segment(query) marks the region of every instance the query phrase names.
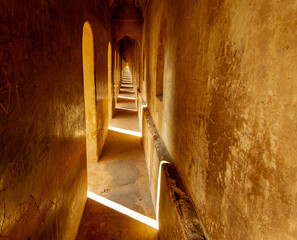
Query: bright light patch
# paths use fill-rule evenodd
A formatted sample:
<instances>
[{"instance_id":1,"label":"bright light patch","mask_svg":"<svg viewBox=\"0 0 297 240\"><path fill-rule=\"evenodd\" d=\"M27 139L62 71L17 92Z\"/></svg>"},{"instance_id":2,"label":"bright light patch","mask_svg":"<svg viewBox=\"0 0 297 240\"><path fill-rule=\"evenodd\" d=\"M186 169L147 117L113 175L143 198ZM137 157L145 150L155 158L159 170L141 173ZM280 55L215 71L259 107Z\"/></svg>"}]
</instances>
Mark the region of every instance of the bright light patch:
<instances>
[{"instance_id":1,"label":"bright light patch","mask_svg":"<svg viewBox=\"0 0 297 240\"><path fill-rule=\"evenodd\" d=\"M140 124L141 132L142 130L142 126L143 128L142 123L143 109L147 107L147 104L142 104L141 106L140 117L140 121L141 119Z\"/></svg>"},{"instance_id":2,"label":"bright light patch","mask_svg":"<svg viewBox=\"0 0 297 240\"><path fill-rule=\"evenodd\" d=\"M158 184L157 195L156 210L156 215L157 221L158 223L159 211L160 197L161 181L161 177L162 165L165 164L169 164L169 162L167 161L161 161L159 168L158 179Z\"/></svg>"},{"instance_id":3,"label":"bright light patch","mask_svg":"<svg viewBox=\"0 0 297 240\"><path fill-rule=\"evenodd\" d=\"M137 112L137 109L126 108L120 107L116 107L116 109L125 110L130 111Z\"/></svg>"},{"instance_id":4,"label":"bright light patch","mask_svg":"<svg viewBox=\"0 0 297 240\"><path fill-rule=\"evenodd\" d=\"M86 134L84 130L77 130L74 132L74 136L78 138L81 137L85 137Z\"/></svg>"},{"instance_id":5,"label":"bright light patch","mask_svg":"<svg viewBox=\"0 0 297 240\"><path fill-rule=\"evenodd\" d=\"M143 223L156 229L158 229L158 224L157 220L152 219L134 211L119 204L109 200L105 198L93 193L88 191L87 195L88 197L89 198L106 206L124 214L138 221Z\"/></svg>"},{"instance_id":6,"label":"bright light patch","mask_svg":"<svg viewBox=\"0 0 297 240\"><path fill-rule=\"evenodd\" d=\"M133 89L121 88L120 87L120 92L133 93L134 93L134 90Z\"/></svg>"},{"instance_id":7,"label":"bright light patch","mask_svg":"<svg viewBox=\"0 0 297 240\"><path fill-rule=\"evenodd\" d=\"M142 137L142 133L140 132L129 130L124 129L115 127L109 126L109 129L113 131L120 132L126 134L135 136Z\"/></svg>"},{"instance_id":8,"label":"bright light patch","mask_svg":"<svg viewBox=\"0 0 297 240\"><path fill-rule=\"evenodd\" d=\"M135 100L135 97L130 97L122 96L118 96L119 99L124 99Z\"/></svg>"}]
</instances>

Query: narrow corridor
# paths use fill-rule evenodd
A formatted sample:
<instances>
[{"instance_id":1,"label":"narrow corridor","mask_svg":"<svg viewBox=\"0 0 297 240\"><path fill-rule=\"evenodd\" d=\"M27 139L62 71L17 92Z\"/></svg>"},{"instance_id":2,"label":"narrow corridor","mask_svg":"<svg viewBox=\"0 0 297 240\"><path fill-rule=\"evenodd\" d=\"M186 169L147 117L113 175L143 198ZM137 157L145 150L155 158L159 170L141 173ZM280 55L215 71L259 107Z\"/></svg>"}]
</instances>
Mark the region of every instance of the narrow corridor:
<instances>
[{"instance_id":1,"label":"narrow corridor","mask_svg":"<svg viewBox=\"0 0 297 240\"><path fill-rule=\"evenodd\" d=\"M126 66L125 70L121 84L120 90L116 107L118 111L120 109L124 110L137 111L136 102L136 98L135 91L133 85L132 78L130 74L129 70ZM133 130L135 127L136 129L134 130L140 131L138 127L139 126L138 121L138 119L136 119Z\"/></svg>"},{"instance_id":2,"label":"narrow corridor","mask_svg":"<svg viewBox=\"0 0 297 240\"><path fill-rule=\"evenodd\" d=\"M198 0L98 0L68 1L54 0L36 1L2 0L0 7L0 240L133 240L137 239L172 240L297 240L297 1L245 0Z\"/></svg>"},{"instance_id":3,"label":"narrow corridor","mask_svg":"<svg viewBox=\"0 0 297 240\"><path fill-rule=\"evenodd\" d=\"M155 213L150 192L148 176L143 149L141 142L141 135L137 113L135 94L133 88L132 80L127 68L126 69L123 78L116 108L115 116L110 122L107 138L99 162L95 163L88 163L88 198L77 238L78 240L89 239L158 239L158 230L148 225L156 226ZM125 214L118 211L125 211Z\"/></svg>"}]
</instances>

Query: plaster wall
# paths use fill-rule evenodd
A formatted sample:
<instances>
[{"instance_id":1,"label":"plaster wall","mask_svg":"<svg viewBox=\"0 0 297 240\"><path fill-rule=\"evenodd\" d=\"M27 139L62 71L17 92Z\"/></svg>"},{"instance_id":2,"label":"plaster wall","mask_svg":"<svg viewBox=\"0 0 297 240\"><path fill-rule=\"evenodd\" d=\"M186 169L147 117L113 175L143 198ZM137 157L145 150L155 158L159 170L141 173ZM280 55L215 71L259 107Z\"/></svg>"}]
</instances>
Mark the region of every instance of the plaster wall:
<instances>
[{"instance_id":1,"label":"plaster wall","mask_svg":"<svg viewBox=\"0 0 297 240\"><path fill-rule=\"evenodd\" d=\"M68 1L34 1L1 0L0 17L0 141L0 239L75 239L86 199L87 184L86 161L86 147L82 55L82 31L84 23L88 20L91 24L94 36L95 60L96 97L98 125L98 152L102 148L108 127L107 74L107 57L108 41L111 35L110 30L110 18L102 1L72 1L70 5Z\"/></svg>"},{"instance_id":2,"label":"plaster wall","mask_svg":"<svg viewBox=\"0 0 297 240\"><path fill-rule=\"evenodd\" d=\"M193 201L204 228L210 239L297 239L297 206L296 202L297 184L296 178L297 120L297 62L296 56L297 48L296 37L297 5L295 1L244 0L240 1L224 0L180 1L178 5L172 0L157 1L151 0L145 13L142 47L141 80L140 89L155 123L176 166L179 174ZM156 97L156 78L159 30L165 20L166 26L164 48L164 84L162 108L158 107L159 101ZM148 159L154 159L153 152L145 150Z\"/></svg>"}]
</instances>

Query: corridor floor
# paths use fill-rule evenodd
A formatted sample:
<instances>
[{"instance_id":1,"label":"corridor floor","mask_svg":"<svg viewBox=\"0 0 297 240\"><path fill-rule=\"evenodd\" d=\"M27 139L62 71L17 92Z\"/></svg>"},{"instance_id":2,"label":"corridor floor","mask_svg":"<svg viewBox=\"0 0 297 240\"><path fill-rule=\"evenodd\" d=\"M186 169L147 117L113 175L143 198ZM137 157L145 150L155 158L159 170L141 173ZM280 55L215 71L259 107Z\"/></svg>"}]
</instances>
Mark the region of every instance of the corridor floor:
<instances>
[{"instance_id":1,"label":"corridor floor","mask_svg":"<svg viewBox=\"0 0 297 240\"><path fill-rule=\"evenodd\" d=\"M144 154L142 147L138 117L135 102L135 96L132 91L130 79L125 73L123 79L114 118L110 122L109 130L102 154L98 163L88 163L88 197L85 209L77 236L77 240L83 240L108 239L112 240L123 239L131 240L136 239L158 239L158 230L128 215L135 215L150 221L155 222L155 214L150 191L148 176ZM123 206L129 212L124 214L115 209ZM96 199L97 195L100 201Z\"/></svg>"}]
</instances>

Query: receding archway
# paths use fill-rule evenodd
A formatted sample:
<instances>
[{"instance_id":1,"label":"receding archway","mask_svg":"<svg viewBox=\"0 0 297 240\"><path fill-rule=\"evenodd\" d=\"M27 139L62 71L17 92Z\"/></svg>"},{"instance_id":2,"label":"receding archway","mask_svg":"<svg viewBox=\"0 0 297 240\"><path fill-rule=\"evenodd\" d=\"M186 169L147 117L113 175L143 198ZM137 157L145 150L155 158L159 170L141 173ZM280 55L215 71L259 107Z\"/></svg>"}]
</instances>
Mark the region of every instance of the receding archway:
<instances>
[{"instance_id":1,"label":"receding archway","mask_svg":"<svg viewBox=\"0 0 297 240\"><path fill-rule=\"evenodd\" d=\"M85 108L86 130L87 154L87 162L94 162L98 161L97 146L97 128L96 105L95 86L94 63L94 43L93 34L91 26L89 22L85 22L83 29L82 47L83 59L83 67L84 89Z\"/></svg>"}]
</instances>

